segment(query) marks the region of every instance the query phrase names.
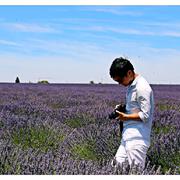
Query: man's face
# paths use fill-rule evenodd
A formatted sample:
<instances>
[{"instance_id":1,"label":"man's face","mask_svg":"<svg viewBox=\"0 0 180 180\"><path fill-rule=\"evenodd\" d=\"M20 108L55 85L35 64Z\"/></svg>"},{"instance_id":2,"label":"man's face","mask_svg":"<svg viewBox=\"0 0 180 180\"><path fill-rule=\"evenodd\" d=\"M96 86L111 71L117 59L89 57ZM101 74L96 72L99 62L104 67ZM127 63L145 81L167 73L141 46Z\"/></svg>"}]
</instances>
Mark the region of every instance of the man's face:
<instances>
[{"instance_id":1,"label":"man's face","mask_svg":"<svg viewBox=\"0 0 180 180\"><path fill-rule=\"evenodd\" d=\"M132 71L128 71L127 75L122 78L122 77L117 76L113 78L113 80L124 86L128 86L130 83L132 79L131 77L132 75Z\"/></svg>"}]
</instances>

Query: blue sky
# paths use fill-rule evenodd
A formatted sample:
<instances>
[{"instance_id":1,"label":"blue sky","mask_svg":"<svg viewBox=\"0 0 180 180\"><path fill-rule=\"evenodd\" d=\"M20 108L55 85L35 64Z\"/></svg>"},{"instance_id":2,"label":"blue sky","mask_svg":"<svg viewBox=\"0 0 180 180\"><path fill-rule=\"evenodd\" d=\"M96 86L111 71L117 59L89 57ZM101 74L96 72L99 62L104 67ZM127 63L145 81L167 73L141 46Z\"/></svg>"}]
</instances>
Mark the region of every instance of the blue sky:
<instances>
[{"instance_id":1,"label":"blue sky","mask_svg":"<svg viewBox=\"0 0 180 180\"><path fill-rule=\"evenodd\" d=\"M129 58L134 65L136 72L141 74L151 83L167 83L180 84L180 70L179 72L180 63L180 6L107 6L94 6L0 6L0 82L14 82L16 77L19 76L21 82L34 82L45 79L53 83L88 83L92 80L96 83L114 83L109 76L109 68L113 60L117 57L123 56Z\"/></svg>"}]
</instances>

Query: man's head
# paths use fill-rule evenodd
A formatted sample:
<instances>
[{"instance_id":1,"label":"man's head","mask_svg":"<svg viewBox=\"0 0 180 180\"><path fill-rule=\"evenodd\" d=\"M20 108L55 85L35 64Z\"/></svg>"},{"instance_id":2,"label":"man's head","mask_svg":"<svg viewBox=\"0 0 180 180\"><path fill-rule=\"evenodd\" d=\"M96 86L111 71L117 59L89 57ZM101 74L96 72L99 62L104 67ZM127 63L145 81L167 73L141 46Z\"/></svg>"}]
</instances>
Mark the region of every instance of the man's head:
<instances>
[{"instance_id":1,"label":"man's head","mask_svg":"<svg viewBox=\"0 0 180 180\"><path fill-rule=\"evenodd\" d=\"M113 62L110 68L110 74L111 78L116 81L120 84L121 84L125 86L127 86L132 83L132 80L133 82L135 76L134 69L133 65L131 64L129 60L122 57L118 58L116 58Z\"/></svg>"}]
</instances>

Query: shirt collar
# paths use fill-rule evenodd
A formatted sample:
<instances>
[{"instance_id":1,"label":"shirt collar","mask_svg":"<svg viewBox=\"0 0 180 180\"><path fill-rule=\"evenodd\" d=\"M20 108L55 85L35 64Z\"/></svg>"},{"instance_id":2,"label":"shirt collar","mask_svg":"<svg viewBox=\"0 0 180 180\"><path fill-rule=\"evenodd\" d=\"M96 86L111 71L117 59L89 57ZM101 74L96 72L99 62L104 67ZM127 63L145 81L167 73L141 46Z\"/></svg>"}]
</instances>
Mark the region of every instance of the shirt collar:
<instances>
[{"instance_id":1,"label":"shirt collar","mask_svg":"<svg viewBox=\"0 0 180 180\"><path fill-rule=\"evenodd\" d=\"M138 75L134 80L129 86L130 87L132 87L136 85L138 80L139 79L141 75L138 74Z\"/></svg>"}]
</instances>

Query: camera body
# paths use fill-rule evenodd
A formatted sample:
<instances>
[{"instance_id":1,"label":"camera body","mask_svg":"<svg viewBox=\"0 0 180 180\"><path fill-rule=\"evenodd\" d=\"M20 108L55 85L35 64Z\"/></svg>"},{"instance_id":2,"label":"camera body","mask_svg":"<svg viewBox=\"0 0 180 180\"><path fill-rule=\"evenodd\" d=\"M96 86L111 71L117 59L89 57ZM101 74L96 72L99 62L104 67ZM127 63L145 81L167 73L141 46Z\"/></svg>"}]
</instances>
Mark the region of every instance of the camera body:
<instances>
[{"instance_id":1,"label":"camera body","mask_svg":"<svg viewBox=\"0 0 180 180\"><path fill-rule=\"evenodd\" d=\"M125 113L126 111L126 105L124 104L119 104L121 105L117 105L113 112L110 114L109 115L109 119L116 119L119 115L116 111L117 109L117 111ZM123 121L119 121L119 126L120 134L122 134L123 130ZM117 136L120 136L119 133L118 131L117 133L115 129L114 131Z\"/></svg>"},{"instance_id":2,"label":"camera body","mask_svg":"<svg viewBox=\"0 0 180 180\"><path fill-rule=\"evenodd\" d=\"M111 114L109 114L109 119L116 119L119 115L116 111L117 109L117 111L125 113L126 111L126 105L124 104L119 104L121 105L117 105L117 106Z\"/></svg>"}]
</instances>

